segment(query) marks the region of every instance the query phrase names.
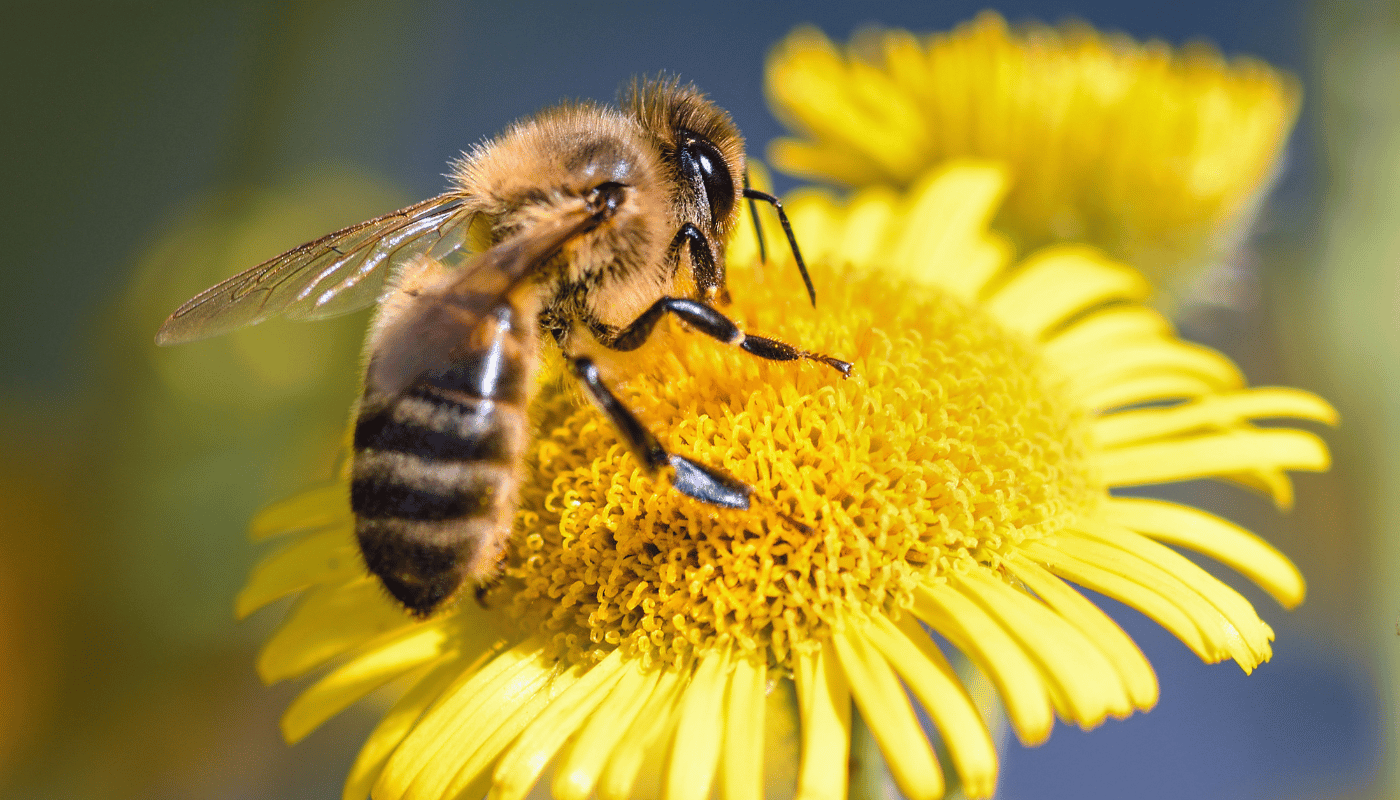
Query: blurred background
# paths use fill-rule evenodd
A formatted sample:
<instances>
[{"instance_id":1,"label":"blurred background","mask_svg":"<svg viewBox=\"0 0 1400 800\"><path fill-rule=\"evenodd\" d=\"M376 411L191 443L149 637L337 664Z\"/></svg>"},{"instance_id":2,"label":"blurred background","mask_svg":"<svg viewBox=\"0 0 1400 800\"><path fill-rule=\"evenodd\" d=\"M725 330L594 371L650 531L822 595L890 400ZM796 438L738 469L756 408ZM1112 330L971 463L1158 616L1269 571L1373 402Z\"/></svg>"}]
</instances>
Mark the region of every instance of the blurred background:
<instances>
[{"instance_id":1,"label":"blurred background","mask_svg":"<svg viewBox=\"0 0 1400 800\"><path fill-rule=\"evenodd\" d=\"M141 4L79 3L10 8L1 38L4 254L0 274L0 796L20 798L333 798L378 709L366 706L336 719L293 748L280 741L276 721L297 686L261 687L253 671L257 648L281 611L234 622L231 602L260 548L246 541L245 523L260 506L330 478L354 390L363 314L312 326L275 322L206 342L158 351L151 339L164 316L198 290L304 240L442 191L446 160L515 119L565 97L610 98L631 75L667 70L696 82L733 114L756 156L782 131L763 101L762 71L766 50L797 24L810 21L840 41L870 22L932 32L971 19L983 3L623 3L600 7L545 3L179 2ZM1396 327L1400 245L1400 9L1394 2L1197 1L1166 4L1018 0L991 5L1012 21L1082 19L1101 29L1178 44L1206 38L1228 55L1253 54L1300 76L1306 97L1283 174L1247 250L1179 311L1183 334L1228 352L1255 384L1291 384L1322 392L1343 411L1331 474L1298 476L1298 508L1282 517L1266 501L1226 487L1184 486L1174 492L1259 531L1298 563L1310 582L1308 602L1292 613L1230 576L1278 633L1274 659L1248 678L1232 665L1204 666L1164 630L1119 607L1113 611L1158 669L1163 690L1156 710L1085 733L1061 726L1039 749L1009 747L1000 798L1388 798L1400 795L1396 766L1400 646L1400 492L1400 328Z\"/></svg>"}]
</instances>

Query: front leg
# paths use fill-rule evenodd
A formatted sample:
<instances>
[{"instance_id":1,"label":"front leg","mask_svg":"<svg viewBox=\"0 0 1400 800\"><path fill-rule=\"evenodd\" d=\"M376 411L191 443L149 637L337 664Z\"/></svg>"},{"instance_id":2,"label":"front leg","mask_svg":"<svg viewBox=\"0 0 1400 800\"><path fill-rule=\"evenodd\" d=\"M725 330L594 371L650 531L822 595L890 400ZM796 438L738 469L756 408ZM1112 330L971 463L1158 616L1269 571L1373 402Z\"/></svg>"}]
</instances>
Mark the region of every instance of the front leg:
<instances>
[{"instance_id":1,"label":"front leg","mask_svg":"<svg viewBox=\"0 0 1400 800\"><path fill-rule=\"evenodd\" d=\"M717 262L706 237L693 223L686 222L679 230L668 247L667 258L674 268L678 267L682 248L688 247L690 258L693 278L697 288L697 298L706 302L718 301L725 304L731 302L723 269Z\"/></svg>"},{"instance_id":2,"label":"front leg","mask_svg":"<svg viewBox=\"0 0 1400 800\"><path fill-rule=\"evenodd\" d=\"M746 334L731 320L715 309L699 301L667 297L662 297L625 328L616 329L589 319L590 328L600 343L611 349L622 351L635 350L647 340L656 324L664 314L671 313L699 331L728 344L736 346L753 355L767 360L782 361L805 359L817 361L838 370L845 377L849 377L852 364L832 357L799 349L774 339Z\"/></svg>"},{"instance_id":3,"label":"front leg","mask_svg":"<svg viewBox=\"0 0 1400 800\"><path fill-rule=\"evenodd\" d=\"M745 509L749 508L752 489L745 484L713 468L707 467L682 456L668 453L653 434L622 402L617 399L603 382L596 366L589 357L570 358L571 371L581 383L597 407L608 416L650 475L668 464L673 470L672 485L683 494L715 506Z\"/></svg>"}]
</instances>

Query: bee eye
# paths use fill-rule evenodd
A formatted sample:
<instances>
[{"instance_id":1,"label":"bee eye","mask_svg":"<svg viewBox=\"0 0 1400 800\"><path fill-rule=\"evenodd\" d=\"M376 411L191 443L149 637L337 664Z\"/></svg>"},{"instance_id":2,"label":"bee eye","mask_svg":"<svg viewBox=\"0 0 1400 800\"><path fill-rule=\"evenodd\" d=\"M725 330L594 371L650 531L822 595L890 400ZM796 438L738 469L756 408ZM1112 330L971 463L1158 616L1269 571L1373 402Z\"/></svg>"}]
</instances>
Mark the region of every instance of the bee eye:
<instances>
[{"instance_id":1,"label":"bee eye","mask_svg":"<svg viewBox=\"0 0 1400 800\"><path fill-rule=\"evenodd\" d=\"M714 220L724 219L733 208L736 200L735 187L726 162L716 147L707 140L686 132L682 135L678 149L678 156L683 174L698 189L703 189Z\"/></svg>"}]
</instances>

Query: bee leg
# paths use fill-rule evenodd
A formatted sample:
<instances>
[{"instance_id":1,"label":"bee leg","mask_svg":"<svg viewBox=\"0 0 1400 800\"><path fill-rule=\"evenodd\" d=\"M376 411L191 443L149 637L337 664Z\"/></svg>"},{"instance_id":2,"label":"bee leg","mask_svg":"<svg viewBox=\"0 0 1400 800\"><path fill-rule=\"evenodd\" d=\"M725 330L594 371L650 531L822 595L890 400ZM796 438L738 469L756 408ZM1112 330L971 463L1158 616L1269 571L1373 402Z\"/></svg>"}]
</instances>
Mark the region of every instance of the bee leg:
<instances>
[{"instance_id":1,"label":"bee leg","mask_svg":"<svg viewBox=\"0 0 1400 800\"><path fill-rule=\"evenodd\" d=\"M849 377L852 364L832 357L799 349L775 339L745 334L736 324L714 308L696 300L662 297L625 328L618 330L589 321L590 329L603 345L615 350L630 351L640 347L650 335L655 325L664 314L671 313L701 332L718 340L738 347L751 354L767 360L782 361L805 359L817 361L838 370L845 377Z\"/></svg>"},{"instance_id":2,"label":"bee leg","mask_svg":"<svg viewBox=\"0 0 1400 800\"><path fill-rule=\"evenodd\" d=\"M668 453L650 430L645 427L627 407L616 398L603 382L593 361L585 356L570 360L572 373L582 384L595 404L608 416L647 471L652 474L668 464L673 470L672 485L683 494L715 506L746 509L750 506L751 487L716 469L702 465L682 456Z\"/></svg>"},{"instance_id":3,"label":"bee leg","mask_svg":"<svg viewBox=\"0 0 1400 800\"><path fill-rule=\"evenodd\" d=\"M700 230L692 223L687 222L679 230L668 247L667 256L668 262L678 267L681 249L688 246L691 259L693 277L697 287L697 299L708 302L716 300L726 304L731 301L726 284L726 276L714 258L708 240Z\"/></svg>"}]
</instances>

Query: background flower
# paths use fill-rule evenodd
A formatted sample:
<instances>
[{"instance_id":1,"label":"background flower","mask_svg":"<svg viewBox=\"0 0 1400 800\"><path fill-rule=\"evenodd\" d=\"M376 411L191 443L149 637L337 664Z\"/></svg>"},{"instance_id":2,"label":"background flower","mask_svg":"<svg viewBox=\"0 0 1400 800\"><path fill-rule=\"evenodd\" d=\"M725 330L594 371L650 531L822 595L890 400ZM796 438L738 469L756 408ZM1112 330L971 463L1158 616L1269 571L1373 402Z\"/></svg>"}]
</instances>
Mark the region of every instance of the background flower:
<instances>
[{"instance_id":1,"label":"background flower","mask_svg":"<svg viewBox=\"0 0 1400 800\"><path fill-rule=\"evenodd\" d=\"M1015 180L996 222L1024 249L1062 240L1093 243L1160 280L1230 254L1247 231L1278 167L1300 100L1296 79L1252 58L1226 59L1203 42L1177 51L1159 41L1141 44L1121 35L1102 34L1083 23L1052 27L1030 24L1011 30L999 14L987 12L949 32L922 37L900 30L862 32L849 46L838 48L816 28L800 28L774 49L766 86L776 112L799 136L776 140L769 149L776 168L803 178L854 187L876 184L906 186L932 165L957 157L980 157L1006 162Z\"/></svg>"}]
</instances>

